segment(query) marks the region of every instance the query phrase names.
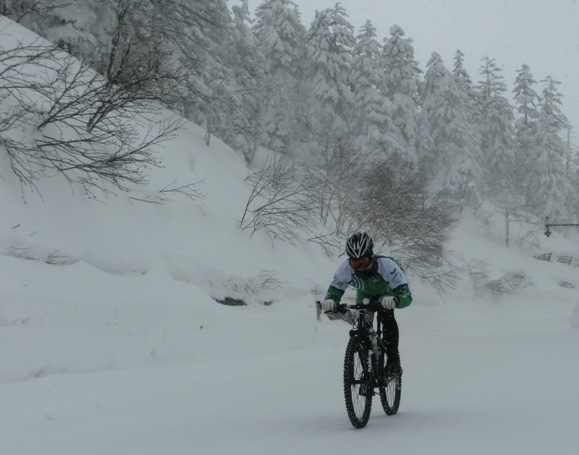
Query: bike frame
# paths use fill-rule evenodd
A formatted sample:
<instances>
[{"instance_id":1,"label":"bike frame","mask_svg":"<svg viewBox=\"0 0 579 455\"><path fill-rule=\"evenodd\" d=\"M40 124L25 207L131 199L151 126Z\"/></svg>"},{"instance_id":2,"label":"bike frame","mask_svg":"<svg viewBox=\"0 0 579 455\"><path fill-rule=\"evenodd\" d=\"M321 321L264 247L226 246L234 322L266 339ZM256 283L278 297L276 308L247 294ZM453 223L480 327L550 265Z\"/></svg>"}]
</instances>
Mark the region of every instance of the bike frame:
<instances>
[{"instance_id":1,"label":"bike frame","mask_svg":"<svg viewBox=\"0 0 579 455\"><path fill-rule=\"evenodd\" d=\"M379 313L385 309L378 303L374 303L350 305L344 304L340 304L340 308L339 312L345 313L353 310L358 312L358 316L349 333L350 337L359 337L370 352L372 352L372 366L371 370L372 374L376 376L380 374L380 370L378 367L378 359L374 354L370 336L370 328L374 328L374 325L369 323L366 319L366 312L372 312L377 313L376 318L376 327L374 330L378 345L381 351L385 353L385 346L382 337L383 328ZM376 382L375 387L379 385Z\"/></svg>"}]
</instances>

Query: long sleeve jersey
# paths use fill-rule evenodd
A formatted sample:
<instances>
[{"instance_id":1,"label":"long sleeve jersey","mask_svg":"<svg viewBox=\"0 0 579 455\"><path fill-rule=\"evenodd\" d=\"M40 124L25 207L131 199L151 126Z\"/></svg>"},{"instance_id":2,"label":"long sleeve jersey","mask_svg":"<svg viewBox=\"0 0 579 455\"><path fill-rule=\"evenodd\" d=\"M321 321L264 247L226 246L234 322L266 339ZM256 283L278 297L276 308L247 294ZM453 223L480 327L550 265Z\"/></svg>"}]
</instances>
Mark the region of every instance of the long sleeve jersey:
<instances>
[{"instance_id":1,"label":"long sleeve jersey","mask_svg":"<svg viewBox=\"0 0 579 455\"><path fill-rule=\"evenodd\" d=\"M373 300L378 297L387 295L396 297L398 300L397 308L403 308L409 306L412 301L412 296L404 273L402 269L393 259L382 256L376 256L371 270L360 273L355 271L351 266L348 260L344 261L338 268L330 285L326 294L326 299L332 299L339 303L344 293L348 286L352 286L357 290L356 297L356 303L361 303L365 297Z\"/></svg>"}]
</instances>

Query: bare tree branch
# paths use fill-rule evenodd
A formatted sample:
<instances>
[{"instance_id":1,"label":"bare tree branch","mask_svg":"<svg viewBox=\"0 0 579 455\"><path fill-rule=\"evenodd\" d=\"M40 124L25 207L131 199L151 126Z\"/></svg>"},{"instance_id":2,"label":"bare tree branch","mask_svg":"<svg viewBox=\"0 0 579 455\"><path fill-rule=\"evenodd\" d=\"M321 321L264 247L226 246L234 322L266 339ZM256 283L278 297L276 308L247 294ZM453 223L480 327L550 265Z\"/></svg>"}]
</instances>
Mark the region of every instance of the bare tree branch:
<instances>
[{"instance_id":1,"label":"bare tree branch","mask_svg":"<svg viewBox=\"0 0 579 455\"><path fill-rule=\"evenodd\" d=\"M265 230L272 240L277 239L291 243L298 241L301 235L312 227L314 209L309 201L308 194L312 188L302 180L294 164L287 157L275 157L267 160L259 170L249 175L246 179L252 186L252 190L246 204L240 223L240 229L249 230L251 235L260 230Z\"/></svg>"},{"instance_id":2,"label":"bare tree branch","mask_svg":"<svg viewBox=\"0 0 579 455\"><path fill-rule=\"evenodd\" d=\"M56 48L36 45L26 46L20 44L12 49L0 48L0 93L9 93L3 97L5 110L0 115L0 141L9 156L11 168L22 184L37 190L35 182L48 175L59 173L72 183L80 184L90 197L97 197L97 192L106 194L118 190L129 191L132 186L147 183L147 169L160 165L151 150L175 135L183 120L165 114L159 105L152 103L153 95L147 92L130 91L113 85L88 67Z\"/></svg>"}]
</instances>

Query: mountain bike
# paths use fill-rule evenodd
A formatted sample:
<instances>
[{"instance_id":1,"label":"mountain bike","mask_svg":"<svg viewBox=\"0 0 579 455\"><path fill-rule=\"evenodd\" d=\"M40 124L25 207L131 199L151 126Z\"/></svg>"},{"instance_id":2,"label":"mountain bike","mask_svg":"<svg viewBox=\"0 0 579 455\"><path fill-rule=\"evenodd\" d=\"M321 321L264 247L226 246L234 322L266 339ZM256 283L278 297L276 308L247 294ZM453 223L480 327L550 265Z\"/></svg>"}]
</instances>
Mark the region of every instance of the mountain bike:
<instances>
[{"instance_id":1,"label":"mountain bike","mask_svg":"<svg viewBox=\"0 0 579 455\"><path fill-rule=\"evenodd\" d=\"M383 330L381 318L377 317L376 328L375 332L377 345L374 349L371 337L373 330L372 324L366 321L365 316L367 311L373 311L379 313L384 310L378 302L350 305L340 303L338 312L343 313L354 311L358 313L350 332L350 336L345 353L343 374L345 403L348 417L354 428L362 428L366 426L370 417L373 397L377 388L384 412L388 415L393 415L398 412L401 396L401 376L386 376L385 368L387 360L386 349L383 338Z\"/></svg>"}]
</instances>

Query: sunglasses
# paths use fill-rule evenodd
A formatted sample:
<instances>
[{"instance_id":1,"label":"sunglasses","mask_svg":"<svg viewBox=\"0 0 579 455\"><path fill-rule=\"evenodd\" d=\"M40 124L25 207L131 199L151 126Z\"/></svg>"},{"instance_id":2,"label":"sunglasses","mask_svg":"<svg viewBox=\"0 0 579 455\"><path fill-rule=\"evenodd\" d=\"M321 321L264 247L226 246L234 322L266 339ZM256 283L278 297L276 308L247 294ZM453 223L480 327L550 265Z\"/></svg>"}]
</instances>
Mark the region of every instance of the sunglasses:
<instances>
[{"instance_id":1,"label":"sunglasses","mask_svg":"<svg viewBox=\"0 0 579 455\"><path fill-rule=\"evenodd\" d=\"M373 260L371 256L365 256L367 257L357 258L350 258L349 261L350 264L355 270L362 269L369 267Z\"/></svg>"}]
</instances>

